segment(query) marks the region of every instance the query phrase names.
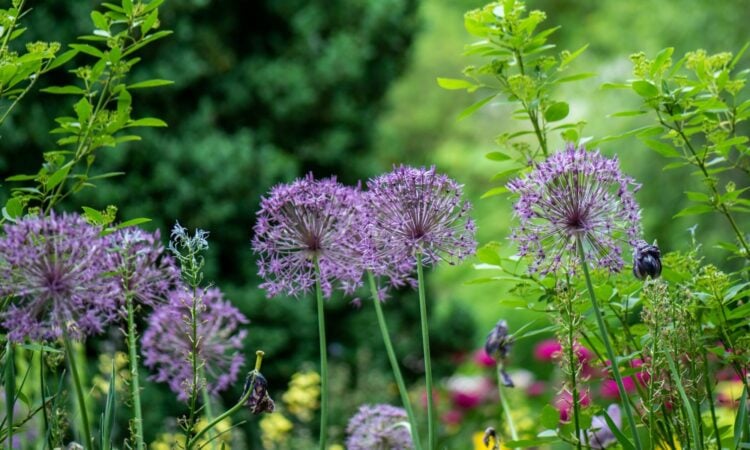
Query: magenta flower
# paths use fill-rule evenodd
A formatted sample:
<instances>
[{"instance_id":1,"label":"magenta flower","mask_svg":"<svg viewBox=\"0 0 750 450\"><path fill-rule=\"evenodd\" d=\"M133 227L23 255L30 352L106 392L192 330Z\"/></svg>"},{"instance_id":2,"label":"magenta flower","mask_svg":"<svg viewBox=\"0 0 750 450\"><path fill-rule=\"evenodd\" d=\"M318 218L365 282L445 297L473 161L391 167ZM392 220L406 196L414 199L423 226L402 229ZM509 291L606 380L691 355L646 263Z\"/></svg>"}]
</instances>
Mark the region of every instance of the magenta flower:
<instances>
[{"instance_id":1,"label":"magenta flower","mask_svg":"<svg viewBox=\"0 0 750 450\"><path fill-rule=\"evenodd\" d=\"M120 285L111 274L106 240L100 236L100 229L89 224L79 215L57 215L53 213L48 217L27 217L15 223L7 223L4 227L5 234L0 239L0 297L9 297L11 301L6 310L0 314L2 325L7 331L10 341L20 342L26 340L54 340L63 336L63 328L71 338L80 339L102 332L107 324L116 319L122 293Z\"/></svg>"},{"instance_id":2,"label":"magenta flower","mask_svg":"<svg viewBox=\"0 0 750 450\"><path fill-rule=\"evenodd\" d=\"M560 414L560 419L563 423L569 421L572 415L573 409L573 396L571 392L567 390L564 390L558 394L554 401L554 405ZM591 398L588 391L580 391L578 394L579 405L584 407L591 405Z\"/></svg>"},{"instance_id":3,"label":"magenta flower","mask_svg":"<svg viewBox=\"0 0 750 450\"><path fill-rule=\"evenodd\" d=\"M400 166L389 173L371 180L367 183L369 191L366 197L369 218L367 260L370 267L376 274L387 276L395 286L404 284L416 268L416 254L422 255L422 263L429 266L443 260L452 264L474 254L476 248L474 223L468 215L471 205L462 199L462 187L452 179L436 172L434 167L429 169Z\"/></svg>"},{"instance_id":4,"label":"magenta flower","mask_svg":"<svg viewBox=\"0 0 750 450\"><path fill-rule=\"evenodd\" d=\"M192 389L191 385L193 378L190 359L191 345L190 310L193 302L192 293L183 289L170 292L167 303L156 307L148 319L148 326L143 336L142 347L145 366L155 371L152 379L159 382L166 382L180 400L187 400ZM198 360L205 372L206 379L199 382L205 382L210 393L214 394L224 390L236 382L245 359L240 351L247 332L239 328L248 322L247 318L236 308L223 298L222 293L215 288L197 290L198 301L197 334L200 340L198 347Z\"/></svg>"},{"instance_id":5,"label":"magenta flower","mask_svg":"<svg viewBox=\"0 0 750 450\"><path fill-rule=\"evenodd\" d=\"M534 357L539 361L551 361L559 356L562 349L561 344L557 340L553 339L549 339L538 342L534 348Z\"/></svg>"},{"instance_id":6,"label":"magenta flower","mask_svg":"<svg viewBox=\"0 0 750 450\"><path fill-rule=\"evenodd\" d=\"M318 261L323 292L326 297L331 295L334 285L337 281L345 292L350 293L361 283L362 268L360 243L363 226L361 194L359 190L342 185L333 178L317 180L311 174L290 184L282 184L273 188L267 197L262 199L252 242L254 252L258 255L259 274L265 281L260 286L272 297L282 293L293 297L312 290L315 284L314 260Z\"/></svg>"},{"instance_id":7,"label":"magenta flower","mask_svg":"<svg viewBox=\"0 0 750 450\"><path fill-rule=\"evenodd\" d=\"M366 405L361 406L356 414L349 420L346 430L347 435L346 444L347 450L369 450L381 448L392 450L405 450L414 448L409 428L407 415L404 409L387 405L381 404L372 406Z\"/></svg>"},{"instance_id":8,"label":"magenta flower","mask_svg":"<svg viewBox=\"0 0 750 450\"><path fill-rule=\"evenodd\" d=\"M534 259L529 268L529 272L544 275L562 270L573 273L578 264L577 239L583 243L586 258L596 266L617 272L623 268L622 250L617 242L624 240L635 246L640 234L640 210L632 194L641 187L633 179L622 174L617 158L607 159L597 151L589 152L570 143L565 150L551 156L545 161L539 164L529 173L508 183L508 189L519 196L514 208L521 224L512 232L511 239L517 242L520 256L531 255Z\"/></svg>"},{"instance_id":9,"label":"magenta flower","mask_svg":"<svg viewBox=\"0 0 750 450\"><path fill-rule=\"evenodd\" d=\"M606 379L602 381L600 388L600 394L604 399L616 400L620 399L620 393L616 381L612 379ZM626 392L630 394L636 391L636 387L634 379L630 376L621 377Z\"/></svg>"},{"instance_id":10,"label":"magenta flower","mask_svg":"<svg viewBox=\"0 0 750 450\"><path fill-rule=\"evenodd\" d=\"M153 307L164 301L168 292L179 283L180 273L171 256L165 254L158 229L155 233L149 233L138 228L131 227L120 230L108 236L112 261L115 270L125 292L132 296L137 302Z\"/></svg>"}]
</instances>

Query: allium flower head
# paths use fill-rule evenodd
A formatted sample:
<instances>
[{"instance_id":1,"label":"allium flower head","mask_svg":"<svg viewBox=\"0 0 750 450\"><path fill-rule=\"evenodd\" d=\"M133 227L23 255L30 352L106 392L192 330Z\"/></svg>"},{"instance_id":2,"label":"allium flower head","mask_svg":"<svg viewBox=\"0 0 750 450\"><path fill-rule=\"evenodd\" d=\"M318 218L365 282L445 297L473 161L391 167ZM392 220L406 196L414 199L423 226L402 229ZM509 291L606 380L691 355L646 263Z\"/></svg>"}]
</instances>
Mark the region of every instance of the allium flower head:
<instances>
[{"instance_id":1,"label":"allium flower head","mask_svg":"<svg viewBox=\"0 0 750 450\"><path fill-rule=\"evenodd\" d=\"M583 244L586 257L594 265L617 273L623 266L622 252L617 240L626 240L633 246L640 233L640 211L633 194L641 186L620 172L618 159L604 157L598 151L590 152L571 144L563 151L555 154L536 166L529 174L508 183L508 189L519 196L514 208L521 224L513 231L511 238L518 243L520 256L530 255L535 258L529 269L531 273L539 272L542 276L562 269L572 273L578 264L576 240L580 239Z\"/></svg>"},{"instance_id":2,"label":"allium flower head","mask_svg":"<svg viewBox=\"0 0 750 450\"><path fill-rule=\"evenodd\" d=\"M151 379L160 382L166 382L179 399L184 400L188 399L192 381L192 369L190 360L191 342L190 312L193 302L192 292L183 289L170 291L167 303L156 307L148 319L148 326L143 335L142 348L145 366L156 372ZM221 292L215 288L197 290L199 304L197 318L198 360L203 366L206 377L205 383L212 394L225 390L237 380L245 358L240 351L247 332L239 329L241 325L248 323L247 318L229 302L224 299Z\"/></svg>"},{"instance_id":3,"label":"allium flower head","mask_svg":"<svg viewBox=\"0 0 750 450\"><path fill-rule=\"evenodd\" d=\"M417 169L411 167L401 166L388 173L368 181L367 208L369 219L367 238L367 261L376 274L389 276L393 284L401 284L415 270L417 253L421 254L424 265L431 265L443 260L452 264L474 254L476 247L474 221L467 215L472 205L462 199L462 186L445 175L437 173L434 167Z\"/></svg>"},{"instance_id":4,"label":"allium flower head","mask_svg":"<svg viewBox=\"0 0 750 450\"><path fill-rule=\"evenodd\" d=\"M367 450L378 449L401 450L412 449L413 445L407 415L404 409L387 405L381 404L372 406L366 405L361 406L356 414L350 419L346 430L347 434L346 445L347 450Z\"/></svg>"},{"instance_id":5,"label":"allium flower head","mask_svg":"<svg viewBox=\"0 0 750 450\"><path fill-rule=\"evenodd\" d=\"M261 207L257 214L257 222L254 228L253 249L258 256L259 274L265 281L261 285L270 298L282 293L293 296L308 292L314 287L316 278L314 260L318 262L323 293L327 297L331 295L334 284L338 282L345 292L352 292L360 283L362 272L361 255L359 245L362 227L362 203L359 189L344 186L332 178L317 180L311 174L290 184L277 185L261 202Z\"/></svg>"},{"instance_id":6,"label":"allium flower head","mask_svg":"<svg viewBox=\"0 0 750 450\"><path fill-rule=\"evenodd\" d=\"M586 431L587 437L587 441L592 449L604 449L616 443L617 439L613 431L607 422L604 416L593 416L591 424L591 428ZM620 407L616 404L612 404L607 409L607 413L619 430L621 426L621 414Z\"/></svg>"},{"instance_id":7,"label":"allium flower head","mask_svg":"<svg viewBox=\"0 0 750 450\"><path fill-rule=\"evenodd\" d=\"M180 276L179 271L170 255L164 255L164 248L160 241L159 231L149 233L138 228L130 227L118 231L108 236L112 261L115 270L124 290L138 302L153 307L165 299L167 292L178 284Z\"/></svg>"},{"instance_id":8,"label":"allium flower head","mask_svg":"<svg viewBox=\"0 0 750 450\"><path fill-rule=\"evenodd\" d=\"M51 215L47 217L27 217L13 224L9 223L4 226L5 233L0 239L0 297L9 297L13 300L0 315L3 327L8 330L8 339L19 342L25 339L38 340L53 340L63 336L63 326L70 338L81 339L90 335L102 332L106 324L116 318L122 292L117 280L111 276L106 240L100 236L100 229L87 223L80 215Z\"/></svg>"}]
</instances>

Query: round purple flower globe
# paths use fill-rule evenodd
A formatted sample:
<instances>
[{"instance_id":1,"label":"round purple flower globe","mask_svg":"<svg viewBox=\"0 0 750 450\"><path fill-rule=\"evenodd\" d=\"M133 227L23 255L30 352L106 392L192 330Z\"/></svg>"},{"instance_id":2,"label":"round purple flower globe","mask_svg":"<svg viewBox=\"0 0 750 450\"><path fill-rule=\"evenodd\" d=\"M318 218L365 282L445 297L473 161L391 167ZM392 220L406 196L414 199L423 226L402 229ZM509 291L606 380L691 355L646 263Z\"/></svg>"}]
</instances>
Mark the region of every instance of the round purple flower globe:
<instances>
[{"instance_id":1,"label":"round purple flower globe","mask_svg":"<svg viewBox=\"0 0 750 450\"><path fill-rule=\"evenodd\" d=\"M180 278L180 273L172 257L164 253L164 247L161 243L159 231L152 233L133 227L129 227L118 231L108 236L109 240L111 263L126 295L131 295L136 302L153 307L165 301L167 293L179 284Z\"/></svg>"},{"instance_id":2,"label":"round purple flower globe","mask_svg":"<svg viewBox=\"0 0 750 450\"><path fill-rule=\"evenodd\" d=\"M179 399L184 401L188 399L192 389L193 373L190 360L191 340L190 312L193 302L192 292L184 289L170 291L167 303L156 307L148 319L147 328L143 335L142 346L144 365L155 372L151 379L160 382L166 382ZM205 382L209 392L213 394L223 391L236 382L245 359L241 352L242 343L248 332L240 329L240 325L248 323L247 318L228 301L224 300L222 293L217 288L197 289L198 305L197 311L198 361L203 367L206 379L199 381L200 385Z\"/></svg>"},{"instance_id":3,"label":"round purple flower globe","mask_svg":"<svg viewBox=\"0 0 750 450\"><path fill-rule=\"evenodd\" d=\"M619 241L635 244L640 234L640 209L633 195L641 186L621 172L617 158L606 158L597 151L589 152L570 143L565 150L555 154L536 166L531 172L507 184L509 191L518 195L514 210L521 224L512 231L511 239L517 242L520 256L531 255L533 259L529 272L544 275L562 270L572 274L579 263L577 248L577 239L582 242L587 259L594 265L615 272L621 271L624 263Z\"/></svg>"},{"instance_id":4,"label":"round purple flower globe","mask_svg":"<svg viewBox=\"0 0 750 450\"><path fill-rule=\"evenodd\" d=\"M6 310L0 313L0 320L11 341L20 342L27 340L55 340L66 334L74 340L102 332L107 324L116 319L122 295L122 289L116 278L111 275L112 269L105 238L100 237L100 229L86 222L81 216L69 214L57 215L53 213L47 217L27 217L15 223L5 223L4 234L0 239L0 297L9 297L11 301Z\"/></svg>"},{"instance_id":5,"label":"round purple flower globe","mask_svg":"<svg viewBox=\"0 0 750 450\"><path fill-rule=\"evenodd\" d=\"M367 210L368 224L365 254L367 263L376 274L388 276L393 284L401 285L416 269L416 255L420 255L424 265L431 265L443 260L452 264L474 254L476 249L475 224L468 215L471 205L462 199L462 187L446 175L438 174L434 167L418 169L401 165L391 172L368 181Z\"/></svg>"},{"instance_id":6,"label":"round purple flower globe","mask_svg":"<svg viewBox=\"0 0 750 450\"><path fill-rule=\"evenodd\" d=\"M371 406L367 405L361 406L358 411L349 421L346 430L347 434L346 445L347 450L370 450L374 449L405 450L414 448L407 415L404 409L383 404Z\"/></svg>"},{"instance_id":7,"label":"round purple flower globe","mask_svg":"<svg viewBox=\"0 0 750 450\"><path fill-rule=\"evenodd\" d=\"M362 268L359 244L362 230L362 203L359 189L344 186L332 178L317 180L310 174L289 184L276 185L267 196L262 199L252 242L253 250L258 256L259 274L265 281L259 286L267 291L268 298L284 293L292 297L311 291L315 285L315 260L319 264L322 291L326 298L330 296L336 283L349 294L361 284Z\"/></svg>"}]
</instances>

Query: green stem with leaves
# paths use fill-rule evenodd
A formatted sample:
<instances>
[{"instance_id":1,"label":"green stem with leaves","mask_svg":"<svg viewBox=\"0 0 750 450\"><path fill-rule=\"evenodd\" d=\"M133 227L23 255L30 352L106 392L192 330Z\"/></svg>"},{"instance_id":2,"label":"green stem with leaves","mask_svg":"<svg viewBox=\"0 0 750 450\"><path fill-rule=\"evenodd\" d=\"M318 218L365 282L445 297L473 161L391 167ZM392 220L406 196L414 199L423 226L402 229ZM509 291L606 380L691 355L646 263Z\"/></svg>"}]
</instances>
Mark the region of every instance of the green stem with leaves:
<instances>
[{"instance_id":1,"label":"green stem with leaves","mask_svg":"<svg viewBox=\"0 0 750 450\"><path fill-rule=\"evenodd\" d=\"M327 355L327 349L325 329L325 323L324 302L321 285L321 277L319 263L317 257L314 257L314 263L316 278L316 293L319 335L320 355L321 397L321 412L320 423L319 450L326 450L327 436L328 404L328 378Z\"/></svg>"},{"instance_id":2,"label":"green stem with leaves","mask_svg":"<svg viewBox=\"0 0 750 450\"><path fill-rule=\"evenodd\" d=\"M416 450L422 449L416 417L408 395L408 391L405 384L391 340L379 297L376 281L372 272L368 271L368 279L372 298L375 308L379 326L387 353L399 391L401 399L408 416L411 427L411 431L412 437Z\"/></svg>"},{"instance_id":3,"label":"green stem with leaves","mask_svg":"<svg viewBox=\"0 0 750 450\"><path fill-rule=\"evenodd\" d=\"M134 438L137 450L145 450L144 440L142 410L140 394L139 372L137 348L137 334L135 322L135 315L132 295L129 292L126 297L128 329L127 338L128 342L130 369L130 380L131 394L133 405L133 416Z\"/></svg>"},{"instance_id":4,"label":"green stem with leaves","mask_svg":"<svg viewBox=\"0 0 750 450\"><path fill-rule=\"evenodd\" d=\"M198 339L200 338L198 335L198 300L197 283L193 285L192 294L192 303L190 311L190 336L191 346L189 355L192 371L192 377L190 389L189 408L189 414L187 423L185 429L186 440L190 441L195 426L197 411L197 400L199 389L199 385L200 362L198 359Z\"/></svg>"},{"instance_id":5,"label":"green stem with leaves","mask_svg":"<svg viewBox=\"0 0 750 450\"><path fill-rule=\"evenodd\" d=\"M193 438L189 440L185 450L191 450L203 435L207 433L224 420L245 406L248 400L254 392L254 386L257 376L260 372L263 358L265 353L259 349L256 353L256 358L255 367L252 373L252 377L247 390L237 403L231 408L220 415L208 423L208 425L199 431Z\"/></svg>"},{"instance_id":6,"label":"green stem with leaves","mask_svg":"<svg viewBox=\"0 0 750 450\"><path fill-rule=\"evenodd\" d=\"M81 416L83 436L85 441L84 449L93 448L93 442L88 415L87 408L81 381L79 370L77 364L73 346L68 334L66 325L62 323L63 335L63 340L67 358L71 373Z\"/></svg>"},{"instance_id":7,"label":"green stem with leaves","mask_svg":"<svg viewBox=\"0 0 750 450\"><path fill-rule=\"evenodd\" d=\"M419 251L415 254L416 258L419 300L424 359L425 377L427 397L428 443L428 449L433 450L436 448L435 424L435 412L434 408L432 375L430 349L429 334L429 326L426 301L422 259L422 255Z\"/></svg>"},{"instance_id":8,"label":"green stem with leaves","mask_svg":"<svg viewBox=\"0 0 750 450\"><path fill-rule=\"evenodd\" d=\"M607 352L607 355L611 363L612 374L615 379L629 425L636 449L641 450L642 446L631 407L628 394L624 387L619 369L617 357L611 345L605 323L600 309L598 304L589 272L585 253L581 239L577 238L576 240L579 256L591 302L599 329L602 341Z\"/></svg>"},{"instance_id":9,"label":"green stem with leaves","mask_svg":"<svg viewBox=\"0 0 750 450\"><path fill-rule=\"evenodd\" d=\"M506 392L504 388L503 379L501 372L501 367L499 364L497 367L498 389L499 397L501 405L503 411L503 415L508 426L510 432L511 438L514 442L518 440L518 436L511 413L509 405L507 401Z\"/></svg>"}]
</instances>

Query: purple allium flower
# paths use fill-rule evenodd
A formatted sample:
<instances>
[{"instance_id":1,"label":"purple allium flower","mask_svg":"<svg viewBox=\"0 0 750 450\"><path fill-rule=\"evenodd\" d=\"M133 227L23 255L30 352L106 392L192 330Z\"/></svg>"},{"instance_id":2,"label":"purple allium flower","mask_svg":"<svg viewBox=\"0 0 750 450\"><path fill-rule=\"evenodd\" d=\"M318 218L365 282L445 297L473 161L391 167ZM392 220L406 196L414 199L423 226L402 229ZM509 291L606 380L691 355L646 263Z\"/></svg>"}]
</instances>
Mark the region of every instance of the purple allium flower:
<instances>
[{"instance_id":1,"label":"purple allium flower","mask_svg":"<svg viewBox=\"0 0 750 450\"><path fill-rule=\"evenodd\" d=\"M562 269L572 273L579 262L576 239L581 239L587 259L595 265L617 273L623 266L622 251L617 241L623 239L634 245L640 233L640 211L633 194L641 187L633 179L622 174L617 158L607 159L597 151L589 152L582 147L577 148L570 143L565 150L551 156L545 161L539 164L529 173L508 183L508 190L520 196L514 207L516 215L520 218L520 226L513 231L511 238L518 243L520 256L533 255L534 261L529 268L530 273L538 272L543 275Z\"/></svg>"},{"instance_id":2,"label":"purple allium flower","mask_svg":"<svg viewBox=\"0 0 750 450\"><path fill-rule=\"evenodd\" d=\"M592 449L603 449L617 442L617 438L604 417L605 416L593 416L590 429L586 431L588 439L589 445ZM607 409L607 413L619 430L621 426L621 412L620 407L616 404L611 404Z\"/></svg>"},{"instance_id":3,"label":"purple allium flower","mask_svg":"<svg viewBox=\"0 0 750 450\"><path fill-rule=\"evenodd\" d=\"M184 289L170 291L167 303L156 307L148 319L148 326L143 335L142 348L145 366L155 371L152 379L159 382L166 382L182 401L188 399L193 377L190 357L191 347L191 339L190 312L193 300L192 293ZM209 392L216 393L225 390L237 380L245 357L239 352L247 332L239 329L242 324L248 323L247 318L236 308L223 298L222 292L215 288L196 290L198 305L197 312L198 361L203 367Z\"/></svg>"},{"instance_id":4,"label":"purple allium flower","mask_svg":"<svg viewBox=\"0 0 750 450\"><path fill-rule=\"evenodd\" d=\"M27 217L13 224L7 223L4 227L5 235L0 238L0 297L9 297L13 300L0 315L3 327L8 330L8 339L17 342L25 340L54 340L63 336L63 326L70 338L79 339L101 332L107 324L116 318L122 292L119 282L111 274L112 269L105 238L100 237L100 229L87 223L81 216L68 214L58 215L52 214L48 217Z\"/></svg>"},{"instance_id":5,"label":"purple allium flower","mask_svg":"<svg viewBox=\"0 0 750 450\"><path fill-rule=\"evenodd\" d=\"M154 233L149 233L139 228L129 227L109 235L109 242L112 261L124 291L133 297L139 303L154 307L165 299L167 292L178 284L180 277L179 270L170 256L164 253L164 248L160 241L160 235L158 230Z\"/></svg>"},{"instance_id":6,"label":"purple allium flower","mask_svg":"<svg viewBox=\"0 0 750 450\"><path fill-rule=\"evenodd\" d=\"M362 405L354 416L349 420L346 431L348 436L346 440L346 450L364 450L379 449L400 450L413 449L413 444L407 415L404 409L383 404L378 405Z\"/></svg>"},{"instance_id":7,"label":"purple allium flower","mask_svg":"<svg viewBox=\"0 0 750 450\"><path fill-rule=\"evenodd\" d=\"M260 286L272 297L282 293L293 296L308 292L314 287L316 278L314 264L315 257L318 262L323 293L327 297L331 295L334 285L337 281L345 292L351 293L361 282L362 268L359 243L362 230L362 203L359 189L347 187L337 182L335 178L317 180L310 174L289 184L276 185L267 196L262 199L252 242L254 252L258 254L259 275L265 280Z\"/></svg>"},{"instance_id":8,"label":"purple allium flower","mask_svg":"<svg viewBox=\"0 0 750 450\"><path fill-rule=\"evenodd\" d=\"M424 264L429 265L445 260L452 264L474 254L476 247L474 221L467 215L472 205L462 199L462 186L445 175L436 173L435 167L415 169L411 167L401 166L388 173L368 181L367 207L369 223L366 255L368 263L376 274L388 276L395 285L402 285L414 271L416 264L415 254L420 253Z\"/></svg>"}]
</instances>

